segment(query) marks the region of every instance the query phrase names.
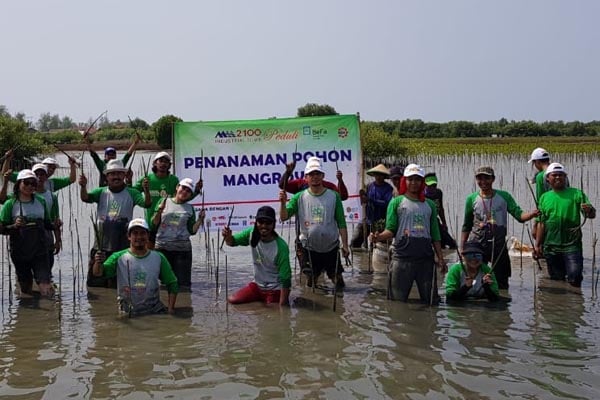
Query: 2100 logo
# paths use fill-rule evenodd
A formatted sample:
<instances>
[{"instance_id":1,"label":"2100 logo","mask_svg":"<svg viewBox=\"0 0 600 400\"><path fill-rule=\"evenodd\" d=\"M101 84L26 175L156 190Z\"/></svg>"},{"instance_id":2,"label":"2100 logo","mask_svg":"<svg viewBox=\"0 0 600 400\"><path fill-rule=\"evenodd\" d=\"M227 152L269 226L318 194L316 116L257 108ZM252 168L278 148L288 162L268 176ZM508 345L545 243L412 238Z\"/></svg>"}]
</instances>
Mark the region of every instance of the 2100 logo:
<instances>
[{"instance_id":1,"label":"2100 logo","mask_svg":"<svg viewBox=\"0 0 600 400\"><path fill-rule=\"evenodd\" d=\"M241 129L236 130L237 135L235 136L238 137L245 137L260 136L262 132L261 133L261 129L257 128L258 129L245 129L241 130Z\"/></svg>"}]
</instances>

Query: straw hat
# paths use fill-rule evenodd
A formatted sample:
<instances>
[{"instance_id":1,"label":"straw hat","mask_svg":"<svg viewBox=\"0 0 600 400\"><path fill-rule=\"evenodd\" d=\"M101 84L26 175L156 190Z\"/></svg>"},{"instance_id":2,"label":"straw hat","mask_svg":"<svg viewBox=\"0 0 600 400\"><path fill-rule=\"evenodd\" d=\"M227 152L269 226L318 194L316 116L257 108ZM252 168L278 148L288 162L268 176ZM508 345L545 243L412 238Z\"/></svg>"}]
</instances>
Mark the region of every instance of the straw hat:
<instances>
[{"instance_id":1,"label":"straw hat","mask_svg":"<svg viewBox=\"0 0 600 400\"><path fill-rule=\"evenodd\" d=\"M383 175L387 178L389 178L390 174L390 172L387 167L384 166L386 165L380 164L372 168L367 171L367 175L372 176L379 174Z\"/></svg>"}]
</instances>

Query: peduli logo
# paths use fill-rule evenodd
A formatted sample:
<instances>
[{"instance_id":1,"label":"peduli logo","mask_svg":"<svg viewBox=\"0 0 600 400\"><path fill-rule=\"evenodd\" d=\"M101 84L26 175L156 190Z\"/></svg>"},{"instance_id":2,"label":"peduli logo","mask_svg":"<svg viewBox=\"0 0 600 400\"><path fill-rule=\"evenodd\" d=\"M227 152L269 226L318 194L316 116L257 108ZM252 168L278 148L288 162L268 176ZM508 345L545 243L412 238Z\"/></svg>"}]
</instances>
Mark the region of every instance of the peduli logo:
<instances>
[{"instance_id":1,"label":"peduli logo","mask_svg":"<svg viewBox=\"0 0 600 400\"><path fill-rule=\"evenodd\" d=\"M309 126L305 126L302 128L303 134L304 135L308 136L311 135L311 127Z\"/></svg>"},{"instance_id":2,"label":"peduli logo","mask_svg":"<svg viewBox=\"0 0 600 400\"><path fill-rule=\"evenodd\" d=\"M338 137L344 139L342 138L346 138L348 135L348 129L344 127L340 127L338 130Z\"/></svg>"}]
</instances>

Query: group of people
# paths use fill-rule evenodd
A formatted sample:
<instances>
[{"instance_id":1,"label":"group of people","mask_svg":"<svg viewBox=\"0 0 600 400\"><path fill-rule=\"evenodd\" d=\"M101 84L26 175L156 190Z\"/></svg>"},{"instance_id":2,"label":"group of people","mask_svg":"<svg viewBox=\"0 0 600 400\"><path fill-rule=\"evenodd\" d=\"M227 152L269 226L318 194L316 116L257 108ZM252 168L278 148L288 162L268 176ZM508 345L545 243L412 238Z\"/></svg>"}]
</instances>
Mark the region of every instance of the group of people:
<instances>
[{"instance_id":1,"label":"group of people","mask_svg":"<svg viewBox=\"0 0 600 400\"><path fill-rule=\"evenodd\" d=\"M586 218L595 218L595 210L581 190L569 187L566 168L558 163L550 163L548 152L538 147L529 160L539 172L536 176L536 209L525 213L508 192L494 188L495 172L490 166L479 167L474 175L479 190L466 197L458 262L448 269L442 253L443 247L457 248L457 244L448 233L441 189L437 188L437 176L416 164L388 169L381 164L366 172L375 179L359 194L365 217L351 244L357 247L368 241L391 243L393 248L388 277L389 298L406 302L415 281L421 301L432 304L439 300L436 268L446 273L446 299L483 298L496 301L500 289L508 289L511 269L506 240L508 213L521 223L536 218L535 239L537 256L546 258L551 279L566 279L573 286L581 286L583 264L580 213ZM167 152L157 152L152 161L152 170L134 182L127 164L132 157L138 142L138 137L120 161L113 147L105 148L103 160L89 147L93 160L100 173L100 186L88 191L88 178L83 174L79 175L80 197L83 202L97 204L94 226L94 244L90 252L87 284L91 287L112 287L117 289L122 311L132 315L174 310L177 292L191 288L192 247L190 239L204 223L205 212L201 209L198 217L190 201L202 192L203 180L179 179L170 172L172 160ZM43 295L52 296L52 268L54 257L61 249L61 226L56 191L76 181L77 162L69 157L70 176L62 178L52 177L58 162L49 158L29 169L13 172L10 167L13 152L7 152L3 168L3 185L0 191L0 233L10 235L10 253L22 293L31 293L34 280ZM284 221L296 216L296 255L308 286L314 286L324 271L338 290L345 286L342 259L348 259L350 251L348 233L342 201L349 198L341 170L336 172L337 185L326 180L320 158L312 157L307 160L302 179L291 179L296 163L288 164L279 184L279 220ZM259 302L288 304L291 285L291 270L288 244L275 232L276 210L265 205L256 212L255 225L235 234L226 226L222 232L224 242L231 246L251 246L254 280L229 297L230 303ZM167 307L160 302L159 281L166 286L169 294ZM146 217L133 219L134 206L143 207ZM13 193L7 194L7 183L14 181Z\"/></svg>"}]
</instances>

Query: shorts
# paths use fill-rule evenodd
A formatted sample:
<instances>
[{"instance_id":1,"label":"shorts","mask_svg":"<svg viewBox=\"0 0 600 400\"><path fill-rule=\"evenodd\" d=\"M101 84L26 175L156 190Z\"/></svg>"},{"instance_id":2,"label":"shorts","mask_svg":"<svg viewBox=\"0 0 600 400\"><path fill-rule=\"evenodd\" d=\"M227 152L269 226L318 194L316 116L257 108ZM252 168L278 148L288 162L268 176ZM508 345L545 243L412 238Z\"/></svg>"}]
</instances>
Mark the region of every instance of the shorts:
<instances>
[{"instance_id":1,"label":"shorts","mask_svg":"<svg viewBox=\"0 0 600 400\"><path fill-rule=\"evenodd\" d=\"M249 284L235 292L235 293L228 298L228 301L232 304L239 304L252 302L259 301L266 303L266 304L279 303L281 290L264 290L259 287L255 282L250 282Z\"/></svg>"}]
</instances>

